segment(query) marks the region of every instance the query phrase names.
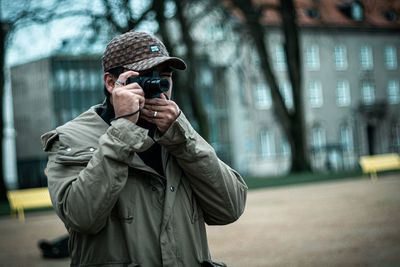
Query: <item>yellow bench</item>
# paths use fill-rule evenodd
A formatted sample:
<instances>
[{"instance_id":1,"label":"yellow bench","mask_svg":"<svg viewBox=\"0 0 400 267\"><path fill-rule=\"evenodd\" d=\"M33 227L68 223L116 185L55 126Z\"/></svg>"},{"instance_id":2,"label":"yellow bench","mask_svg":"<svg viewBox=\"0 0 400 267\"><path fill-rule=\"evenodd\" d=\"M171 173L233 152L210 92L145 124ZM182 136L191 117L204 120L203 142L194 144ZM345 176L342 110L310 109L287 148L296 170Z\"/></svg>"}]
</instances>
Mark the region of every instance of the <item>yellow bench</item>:
<instances>
[{"instance_id":1,"label":"yellow bench","mask_svg":"<svg viewBox=\"0 0 400 267\"><path fill-rule=\"evenodd\" d=\"M390 154L384 154L369 156L361 156L359 162L364 173L369 173L372 180L373 179L377 179L377 172L382 171L400 169L400 158L399 154L394 153Z\"/></svg>"},{"instance_id":2,"label":"yellow bench","mask_svg":"<svg viewBox=\"0 0 400 267\"><path fill-rule=\"evenodd\" d=\"M12 215L13 214L18 213L18 217L21 222L25 220L24 210L27 209L39 208L52 207L52 204L47 186L42 188L37 188L25 189L9 191L8 190L7 195L9 202Z\"/></svg>"}]
</instances>

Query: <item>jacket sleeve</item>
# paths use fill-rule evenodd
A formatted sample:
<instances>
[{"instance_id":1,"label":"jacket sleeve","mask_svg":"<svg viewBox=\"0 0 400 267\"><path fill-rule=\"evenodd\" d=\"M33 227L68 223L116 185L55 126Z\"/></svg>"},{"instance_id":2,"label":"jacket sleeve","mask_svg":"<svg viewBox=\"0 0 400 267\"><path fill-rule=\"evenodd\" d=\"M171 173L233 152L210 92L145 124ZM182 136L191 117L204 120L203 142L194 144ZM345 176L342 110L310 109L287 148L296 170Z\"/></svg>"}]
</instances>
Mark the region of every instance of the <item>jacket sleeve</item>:
<instances>
[{"instance_id":1,"label":"jacket sleeve","mask_svg":"<svg viewBox=\"0 0 400 267\"><path fill-rule=\"evenodd\" d=\"M147 131L124 119L120 119L114 122L100 138L98 142L98 149L90 156L80 153L76 153L72 155L67 152L73 150L69 146L71 136L66 136L61 132L57 141L50 145L44 140L45 150L49 152L49 159L46 170L48 178L48 186L54 208L66 226L80 232L92 234L99 232L104 226L110 213L118 198L119 194L127 181L129 160L134 152L146 149L151 144L147 144ZM47 139L55 139L54 136ZM79 138L79 134L73 138ZM85 161L85 156L89 162Z\"/></svg>"},{"instance_id":2,"label":"jacket sleeve","mask_svg":"<svg viewBox=\"0 0 400 267\"><path fill-rule=\"evenodd\" d=\"M213 148L195 131L182 113L166 132L161 136L156 135L156 141L167 148L167 149L175 158L189 180L200 206L203 211L205 220L207 224L228 224L238 219L244 211L247 193L247 187L241 176L218 158Z\"/></svg>"}]
</instances>

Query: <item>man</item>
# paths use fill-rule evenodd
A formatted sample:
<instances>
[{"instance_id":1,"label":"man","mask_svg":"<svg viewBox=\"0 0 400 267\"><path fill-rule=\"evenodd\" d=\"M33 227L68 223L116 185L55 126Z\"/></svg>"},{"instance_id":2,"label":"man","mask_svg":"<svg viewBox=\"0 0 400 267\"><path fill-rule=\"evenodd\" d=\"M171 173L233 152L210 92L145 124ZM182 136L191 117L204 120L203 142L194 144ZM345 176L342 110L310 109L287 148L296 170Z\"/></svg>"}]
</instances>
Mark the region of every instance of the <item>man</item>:
<instances>
[{"instance_id":1,"label":"man","mask_svg":"<svg viewBox=\"0 0 400 267\"><path fill-rule=\"evenodd\" d=\"M218 159L212 147L197 134L174 101L170 100L172 91L172 69L184 70L186 66L183 60L169 56L165 46L156 38L144 32L129 32L114 38L107 46L103 56L104 81L107 98L103 104L92 108L66 124L42 136L44 150L50 154L47 169L49 189L54 208L70 233L69 247L72 260L70 266L139 266L143 267L164 266L220 266L212 263L207 242L205 223L212 225L222 225L236 221L244 211L247 188L240 175ZM168 80L167 91L154 98L145 98L145 91L137 82L127 83L128 77L149 76Z\"/></svg>"}]
</instances>

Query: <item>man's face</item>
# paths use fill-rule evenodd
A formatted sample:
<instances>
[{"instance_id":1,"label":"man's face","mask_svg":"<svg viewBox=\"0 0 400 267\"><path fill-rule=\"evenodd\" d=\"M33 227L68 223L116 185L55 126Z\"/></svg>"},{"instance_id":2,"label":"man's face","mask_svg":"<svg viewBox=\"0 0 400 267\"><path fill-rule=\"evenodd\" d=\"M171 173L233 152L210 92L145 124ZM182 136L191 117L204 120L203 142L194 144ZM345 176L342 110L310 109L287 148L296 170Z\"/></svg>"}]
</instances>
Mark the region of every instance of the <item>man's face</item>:
<instances>
[{"instance_id":1,"label":"man's face","mask_svg":"<svg viewBox=\"0 0 400 267\"><path fill-rule=\"evenodd\" d=\"M167 79L169 83L169 90L166 92L164 93L168 96L169 100L171 98L173 82L172 81L172 70L168 65L164 64L160 64L160 65L154 67L148 70L142 71L139 72L139 76L150 77L158 77L163 79Z\"/></svg>"}]
</instances>

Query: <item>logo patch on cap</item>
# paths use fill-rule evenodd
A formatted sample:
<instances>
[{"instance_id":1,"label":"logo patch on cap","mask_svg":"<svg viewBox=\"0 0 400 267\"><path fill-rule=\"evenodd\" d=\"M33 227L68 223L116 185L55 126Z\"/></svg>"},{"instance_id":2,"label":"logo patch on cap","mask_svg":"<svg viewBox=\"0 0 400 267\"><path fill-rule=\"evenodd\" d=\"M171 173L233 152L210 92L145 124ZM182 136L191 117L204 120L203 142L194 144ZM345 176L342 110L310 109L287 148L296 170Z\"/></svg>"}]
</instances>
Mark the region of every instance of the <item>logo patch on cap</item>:
<instances>
[{"instance_id":1,"label":"logo patch on cap","mask_svg":"<svg viewBox=\"0 0 400 267\"><path fill-rule=\"evenodd\" d=\"M157 45L151 45L150 47L150 51L154 53L155 52L159 52L160 50L159 46Z\"/></svg>"}]
</instances>

